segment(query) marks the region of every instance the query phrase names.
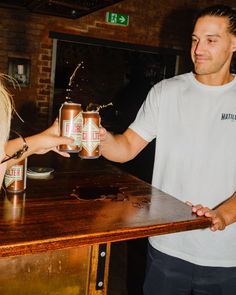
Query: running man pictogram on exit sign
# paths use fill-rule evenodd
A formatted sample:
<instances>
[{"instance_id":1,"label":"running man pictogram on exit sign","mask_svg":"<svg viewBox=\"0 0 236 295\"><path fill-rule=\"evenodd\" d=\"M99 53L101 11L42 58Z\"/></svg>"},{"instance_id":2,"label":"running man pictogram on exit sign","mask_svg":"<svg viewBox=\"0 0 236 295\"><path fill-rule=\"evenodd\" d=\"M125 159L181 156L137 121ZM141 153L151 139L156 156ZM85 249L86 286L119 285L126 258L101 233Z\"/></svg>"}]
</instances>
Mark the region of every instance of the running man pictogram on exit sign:
<instances>
[{"instance_id":1,"label":"running man pictogram on exit sign","mask_svg":"<svg viewBox=\"0 0 236 295\"><path fill-rule=\"evenodd\" d=\"M114 13L112 12L107 12L106 15L106 22L109 23L113 24L118 25L128 26L129 22L129 16L125 14Z\"/></svg>"}]
</instances>

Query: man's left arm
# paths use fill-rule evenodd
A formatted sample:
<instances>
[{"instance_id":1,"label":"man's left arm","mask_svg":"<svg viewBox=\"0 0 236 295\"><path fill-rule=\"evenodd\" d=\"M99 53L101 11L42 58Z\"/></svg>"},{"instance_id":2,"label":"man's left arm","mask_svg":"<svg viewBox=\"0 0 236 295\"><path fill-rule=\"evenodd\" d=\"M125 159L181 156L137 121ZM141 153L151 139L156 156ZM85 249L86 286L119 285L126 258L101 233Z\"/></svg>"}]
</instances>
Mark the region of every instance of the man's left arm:
<instances>
[{"instance_id":1,"label":"man's left arm","mask_svg":"<svg viewBox=\"0 0 236 295\"><path fill-rule=\"evenodd\" d=\"M224 230L226 226L230 225L236 221L236 191L232 196L223 203L222 203L213 209L209 209L208 207L205 207L200 204L196 205L192 205L190 202L186 202L191 206L192 206L192 212L197 214L199 216L204 216L208 217L212 219L212 223L210 229L213 231L220 230Z\"/></svg>"}]
</instances>

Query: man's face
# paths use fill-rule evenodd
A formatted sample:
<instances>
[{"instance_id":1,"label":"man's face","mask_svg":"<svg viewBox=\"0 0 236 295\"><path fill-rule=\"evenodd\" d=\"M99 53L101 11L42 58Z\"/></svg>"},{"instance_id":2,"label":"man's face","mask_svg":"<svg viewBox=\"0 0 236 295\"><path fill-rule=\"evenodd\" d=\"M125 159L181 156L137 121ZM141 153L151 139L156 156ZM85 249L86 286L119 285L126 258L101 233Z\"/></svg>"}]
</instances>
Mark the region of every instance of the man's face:
<instances>
[{"instance_id":1,"label":"man's face","mask_svg":"<svg viewBox=\"0 0 236 295\"><path fill-rule=\"evenodd\" d=\"M233 52L235 49L236 42L235 41L236 38L229 32L228 27L229 23L227 17L208 16L204 16L199 18L196 23L192 36L191 57L194 65L195 73L198 75L207 75L219 73L225 73L225 71L229 71L230 64Z\"/></svg>"}]
</instances>

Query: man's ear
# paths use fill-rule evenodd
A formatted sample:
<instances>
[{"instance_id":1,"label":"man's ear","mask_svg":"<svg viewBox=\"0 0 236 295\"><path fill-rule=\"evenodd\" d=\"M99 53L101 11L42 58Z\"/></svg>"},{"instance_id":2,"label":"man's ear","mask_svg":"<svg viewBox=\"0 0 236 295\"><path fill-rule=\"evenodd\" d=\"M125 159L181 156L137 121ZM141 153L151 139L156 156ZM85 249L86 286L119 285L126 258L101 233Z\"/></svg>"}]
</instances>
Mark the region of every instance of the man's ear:
<instances>
[{"instance_id":1,"label":"man's ear","mask_svg":"<svg viewBox=\"0 0 236 295\"><path fill-rule=\"evenodd\" d=\"M232 52L236 52L236 36L233 36L232 39Z\"/></svg>"}]
</instances>

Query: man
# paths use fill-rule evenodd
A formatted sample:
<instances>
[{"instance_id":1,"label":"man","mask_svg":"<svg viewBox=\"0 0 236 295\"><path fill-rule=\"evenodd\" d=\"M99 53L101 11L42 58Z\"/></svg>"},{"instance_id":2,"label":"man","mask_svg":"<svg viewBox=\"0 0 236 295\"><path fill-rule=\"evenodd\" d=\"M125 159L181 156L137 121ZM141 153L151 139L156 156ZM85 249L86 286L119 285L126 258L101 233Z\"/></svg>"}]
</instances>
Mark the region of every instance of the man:
<instances>
[{"instance_id":1,"label":"man","mask_svg":"<svg viewBox=\"0 0 236 295\"><path fill-rule=\"evenodd\" d=\"M113 135L101 128L102 145L102 155L112 161L123 162L133 159L152 139L156 138L156 150L152 184L158 188L188 203L196 214L212 217L212 224L211 229L197 230L151 237L149 239L148 259L144 289L144 295L151 295L188 294L201 295L236 294L236 222L236 198L234 194L236 190L236 79L230 72L230 65L233 54L236 50L236 11L227 6L219 5L204 9L199 15L196 21L192 36L191 56L194 67L194 72L181 75L162 81L154 86L148 95L135 120L122 135Z\"/></svg>"}]
</instances>

